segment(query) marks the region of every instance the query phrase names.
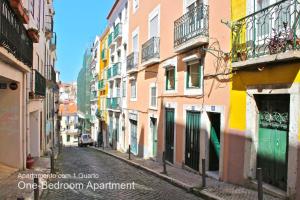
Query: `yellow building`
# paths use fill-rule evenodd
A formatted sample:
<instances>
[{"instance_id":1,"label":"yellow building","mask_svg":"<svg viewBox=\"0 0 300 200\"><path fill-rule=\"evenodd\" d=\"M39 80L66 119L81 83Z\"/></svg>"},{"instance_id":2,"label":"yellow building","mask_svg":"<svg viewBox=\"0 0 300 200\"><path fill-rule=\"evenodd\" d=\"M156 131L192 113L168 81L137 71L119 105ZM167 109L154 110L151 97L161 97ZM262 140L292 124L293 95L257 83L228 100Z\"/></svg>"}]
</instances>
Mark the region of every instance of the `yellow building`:
<instances>
[{"instance_id":1,"label":"yellow building","mask_svg":"<svg viewBox=\"0 0 300 200\"><path fill-rule=\"evenodd\" d=\"M108 121L107 123L107 117L106 100L108 91L108 87L106 73L107 69L109 65L109 52L107 43L109 32L109 28L107 28L103 33L101 37L100 38L100 52L101 56L100 59L100 68L98 88L99 90L98 109L99 109L101 118L100 119L100 131L104 142L104 146L108 144L104 141L107 141L106 133Z\"/></svg>"},{"instance_id":2,"label":"yellow building","mask_svg":"<svg viewBox=\"0 0 300 200\"><path fill-rule=\"evenodd\" d=\"M286 196L292 199L300 199L300 103L300 53L299 49L300 45L299 9L300 3L296 0L274 2L276 1L260 1L232 0L231 4L232 8L232 36L231 40L232 48L232 80L230 98L229 130L225 139L226 169L226 180L239 184L254 183L256 178L257 168L262 168L264 186L270 185L267 190L282 196Z\"/></svg>"}]
</instances>

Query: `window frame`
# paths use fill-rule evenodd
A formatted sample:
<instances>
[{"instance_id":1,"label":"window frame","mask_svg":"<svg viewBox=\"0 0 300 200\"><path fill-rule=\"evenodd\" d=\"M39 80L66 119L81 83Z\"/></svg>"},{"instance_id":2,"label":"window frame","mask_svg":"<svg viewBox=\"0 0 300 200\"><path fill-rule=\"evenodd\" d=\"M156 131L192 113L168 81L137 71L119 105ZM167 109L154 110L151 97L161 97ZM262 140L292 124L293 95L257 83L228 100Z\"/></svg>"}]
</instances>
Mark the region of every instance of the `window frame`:
<instances>
[{"instance_id":1,"label":"window frame","mask_svg":"<svg viewBox=\"0 0 300 200\"><path fill-rule=\"evenodd\" d=\"M132 79L130 82L131 86L130 87L130 100L133 101L137 101L137 83L136 79ZM133 90L132 85L133 81L135 84L135 94L134 92L135 96L133 98L133 91L132 93Z\"/></svg>"},{"instance_id":2,"label":"window frame","mask_svg":"<svg viewBox=\"0 0 300 200\"><path fill-rule=\"evenodd\" d=\"M165 70L166 76L166 85L165 90L168 91L175 91L176 87L176 82L175 84L176 76L176 71L175 66L173 66L165 69L166 71ZM170 82L169 79L169 72L172 70L174 70L173 80L174 82L174 88L168 88L169 82Z\"/></svg>"},{"instance_id":3,"label":"window frame","mask_svg":"<svg viewBox=\"0 0 300 200\"><path fill-rule=\"evenodd\" d=\"M158 89L156 84L155 83L151 83L149 87L149 108L151 109L155 109L156 111L158 102L157 99L158 93L157 89ZM155 88L155 96L152 96L152 89ZM155 105L152 105L152 101L154 97L155 99Z\"/></svg>"},{"instance_id":4,"label":"window frame","mask_svg":"<svg viewBox=\"0 0 300 200\"><path fill-rule=\"evenodd\" d=\"M188 89L198 89L202 88L202 74L201 65L201 61L197 63L193 63L192 64L188 63L187 62L186 78L186 82L185 87ZM198 70L199 85L197 86L191 86L190 84L191 76L190 67L195 66L197 64Z\"/></svg>"}]
</instances>

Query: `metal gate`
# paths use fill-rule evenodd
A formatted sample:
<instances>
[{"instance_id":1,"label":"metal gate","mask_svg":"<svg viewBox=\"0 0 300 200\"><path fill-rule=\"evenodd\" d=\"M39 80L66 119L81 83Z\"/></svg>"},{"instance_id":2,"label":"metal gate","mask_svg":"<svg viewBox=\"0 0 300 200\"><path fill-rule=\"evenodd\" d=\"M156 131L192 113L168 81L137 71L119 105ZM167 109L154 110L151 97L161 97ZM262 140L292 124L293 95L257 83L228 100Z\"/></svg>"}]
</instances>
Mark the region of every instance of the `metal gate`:
<instances>
[{"instance_id":1,"label":"metal gate","mask_svg":"<svg viewBox=\"0 0 300 200\"><path fill-rule=\"evenodd\" d=\"M174 109L170 108L166 108L165 111L166 120L165 133L165 152L166 160L172 163L173 163L174 147Z\"/></svg>"},{"instance_id":2,"label":"metal gate","mask_svg":"<svg viewBox=\"0 0 300 200\"><path fill-rule=\"evenodd\" d=\"M187 111L186 128L185 148L185 164L193 169L198 171L199 169L199 165L200 147L199 142L200 144L200 112L191 111Z\"/></svg>"},{"instance_id":3,"label":"metal gate","mask_svg":"<svg viewBox=\"0 0 300 200\"><path fill-rule=\"evenodd\" d=\"M289 118L289 95L257 95L256 97L258 101L259 115L259 124L258 143L257 166L262 168L263 174L263 181L267 183L282 189L286 191L287 179L287 156L288 140Z\"/></svg>"}]
</instances>

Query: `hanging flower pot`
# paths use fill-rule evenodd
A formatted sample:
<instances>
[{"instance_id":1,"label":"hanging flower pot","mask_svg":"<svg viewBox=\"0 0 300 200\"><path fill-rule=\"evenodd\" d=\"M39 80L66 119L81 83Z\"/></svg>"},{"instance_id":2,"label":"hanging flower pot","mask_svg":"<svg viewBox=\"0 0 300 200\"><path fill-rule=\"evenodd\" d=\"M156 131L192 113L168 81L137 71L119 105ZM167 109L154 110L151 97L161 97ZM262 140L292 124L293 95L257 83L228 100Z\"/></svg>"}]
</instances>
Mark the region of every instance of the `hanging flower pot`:
<instances>
[{"instance_id":1,"label":"hanging flower pot","mask_svg":"<svg viewBox=\"0 0 300 200\"><path fill-rule=\"evenodd\" d=\"M27 29L28 35L34 43L38 43L39 41L39 31L38 30L33 28L30 28L28 30Z\"/></svg>"},{"instance_id":2,"label":"hanging flower pot","mask_svg":"<svg viewBox=\"0 0 300 200\"><path fill-rule=\"evenodd\" d=\"M21 0L10 0L9 2L11 7L12 7L19 18L22 22L22 23L27 24L28 24L29 20L29 17L28 12L23 6Z\"/></svg>"}]
</instances>

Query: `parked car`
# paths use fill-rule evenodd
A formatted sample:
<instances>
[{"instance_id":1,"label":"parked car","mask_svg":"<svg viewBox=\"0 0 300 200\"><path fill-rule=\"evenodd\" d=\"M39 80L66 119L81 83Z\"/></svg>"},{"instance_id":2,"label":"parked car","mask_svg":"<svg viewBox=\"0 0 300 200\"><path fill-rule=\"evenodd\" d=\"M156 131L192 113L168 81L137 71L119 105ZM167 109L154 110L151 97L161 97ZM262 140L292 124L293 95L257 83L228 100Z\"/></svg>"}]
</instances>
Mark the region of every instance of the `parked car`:
<instances>
[{"instance_id":1,"label":"parked car","mask_svg":"<svg viewBox=\"0 0 300 200\"><path fill-rule=\"evenodd\" d=\"M94 143L94 142L90 135L88 134L82 134L79 139L78 144L79 147L87 146L88 145L92 146Z\"/></svg>"}]
</instances>

